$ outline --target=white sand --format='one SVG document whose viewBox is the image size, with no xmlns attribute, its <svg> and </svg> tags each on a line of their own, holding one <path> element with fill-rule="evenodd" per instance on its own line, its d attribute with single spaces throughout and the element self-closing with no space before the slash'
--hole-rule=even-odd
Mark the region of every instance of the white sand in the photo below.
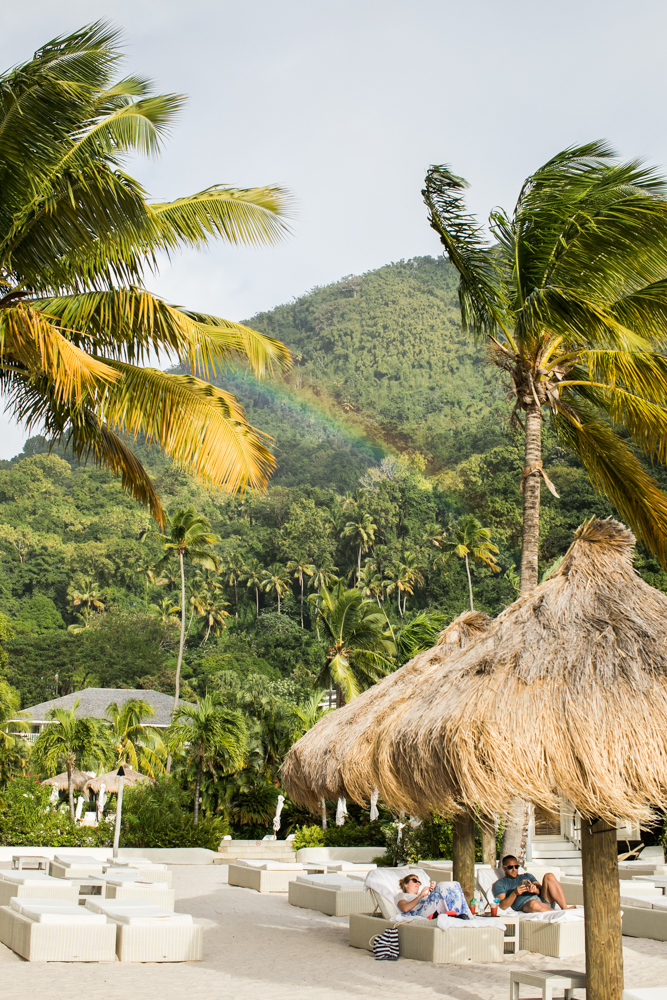
<svg viewBox="0 0 667 1000">
<path fill-rule="evenodd" d="M 177 866 L 172 869 L 177 898 L 176 910 L 190 913 L 205 925 L 204 961 L 200 963 L 152 965 L 112 964 L 27 963 L 0 944 L 0 980 L 4 997 L 35 997 L 41 1000 L 238 1000 L 357 1000 L 362 997 L 391 1000 L 508 1000 L 510 970 L 517 968 L 584 968 L 584 955 L 561 962 L 525 952 L 494 965 L 438 966 L 406 959 L 395 963 L 376 962 L 370 953 L 347 946 L 347 918 L 336 918 L 288 905 L 286 894 L 259 895 L 255 891 L 228 886 L 226 866 Z M 667 985 L 667 942 L 624 938 L 626 986 Z"/>
</svg>

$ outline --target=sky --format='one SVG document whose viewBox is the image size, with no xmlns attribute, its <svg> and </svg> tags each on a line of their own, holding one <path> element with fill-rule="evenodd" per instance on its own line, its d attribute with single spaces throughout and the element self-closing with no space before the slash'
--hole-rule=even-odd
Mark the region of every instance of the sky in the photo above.
<svg viewBox="0 0 667 1000">
<path fill-rule="evenodd" d="M 240 321 L 350 273 L 361 273 L 393 261 L 440 252 L 440 244 L 428 225 L 420 191 L 429 164 L 448 163 L 470 182 L 469 205 L 484 219 L 495 205 L 512 208 L 524 177 L 563 147 L 597 138 L 607 138 L 624 158 L 640 157 L 667 170 L 667 61 L 664 57 L 667 5 L 657 0 L 558 0 L 458 0 L 272 0 L 178 0 L 114 0 L 113 4 L 89 0 L 27 0 L 3 7 L 0 69 L 28 60 L 39 45 L 101 17 L 123 29 L 128 71 L 153 77 L 160 92 L 187 93 L 189 101 L 158 160 L 133 160 L 129 169 L 157 200 L 169 200 L 221 182 L 241 187 L 278 183 L 290 191 L 295 205 L 291 236 L 279 246 L 261 249 L 214 246 L 204 252 L 187 252 L 167 263 L 146 283 L 171 302 Z M 20 452 L 25 432 L 0 415 L 0 459 Z"/>
</svg>

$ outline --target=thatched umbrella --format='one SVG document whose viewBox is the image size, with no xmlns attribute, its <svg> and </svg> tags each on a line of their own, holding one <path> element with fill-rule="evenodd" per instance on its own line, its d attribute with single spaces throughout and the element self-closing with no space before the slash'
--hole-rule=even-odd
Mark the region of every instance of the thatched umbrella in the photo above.
<svg viewBox="0 0 667 1000">
<path fill-rule="evenodd" d="M 387 801 L 400 807 L 401 795 L 394 797 L 395 788 L 405 788 L 406 799 L 424 809 L 438 807 L 445 797 L 441 789 L 456 786 L 464 803 L 499 812 L 517 795 L 549 809 L 558 809 L 558 793 L 564 793 L 584 818 L 582 846 L 586 916 L 587 990 L 589 1000 L 620 1000 L 623 986 L 620 908 L 615 818 L 650 823 L 667 805 L 667 596 L 645 583 L 632 568 L 634 536 L 619 522 L 595 520 L 580 527 L 560 567 L 551 577 L 505 610 L 482 637 L 447 664 L 447 684 L 439 693 L 437 682 L 429 698 L 416 694 L 399 718 L 397 713 L 377 732 L 372 773 Z"/>
<path fill-rule="evenodd" d="M 451 655 L 485 632 L 492 619 L 480 612 L 463 612 L 441 633 L 435 647 L 418 655 L 345 706 L 325 716 L 291 748 L 282 767 L 282 783 L 290 797 L 315 811 L 322 799 L 334 799 L 345 795 L 366 806 L 378 783 L 370 770 L 376 732 L 381 723 L 407 703 L 415 690 L 433 691 L 431 677 L 450 661 Z M 465 811 L 455 822 L 455 877 L 463 885 L 468 897 L 472 895 L 474 880 L 474 824 L 469 813 Z M 450 796 L 444 804 L 441 795 L 440 810 L 448 814 L 462 811 Z M 413 814 L 421 810 L 404 795 L 400 808 Z"/>
<path fill-rule="evenodd" d="M 90 774 L 85 773 L 73 767 L 72 772 L 72 787 L 74 792 L 82 792 L 87 784 L 91 779 Z M 53 786 L 57 787 L 59 791 L 68 791 L 68 775 L 66 771 L 53 777 L 44 780 L 42 784 Z"/>
<path fill-rule="evenodd" d="M 96 796 L 104 783 L 106 794 L 117 794 L 118 790 L 118 769 L 98 776 L 94 778 L 88 777 L 83 791 L 92 791 Z M 153 781 L 154 779 L 149 776 L 141 774 L 126 765 L 122 765 L 124 781 L 126 785 L 135 783 L 141 781 Z"/>
</svg>

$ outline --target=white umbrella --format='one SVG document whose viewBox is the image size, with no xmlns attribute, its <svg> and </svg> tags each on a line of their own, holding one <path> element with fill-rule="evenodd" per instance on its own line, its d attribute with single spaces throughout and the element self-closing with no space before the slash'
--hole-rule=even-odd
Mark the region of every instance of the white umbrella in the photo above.
<svg viewBox="0 0 667 1000">
<path fill-rule="evenodd" d="M 336 826 L 341 826 L 345 824 L 345 819 L 348 815 L 346 805 L 346 801 L 345 797 L 340 797 L 337 802 L 336 821 Z"/>
<path fill-rule="evenodd" d="M 278 835 L 277 834 L 280 828 L 281 823 L 280 818 L 281 812 L 284 804 L 285 798 L 283 795 L 279 795 L 278 797 L 275 815 L 273 819 L 273 826 L 274 834 Z"/>
<path fill-rule="evenodd" d="M 97 797 L 97 821 L 100 822 L 102 818 L 104 806 L 107 798 L 105 790 L 106 787 L 104 783 L 102 783 L 99 790 Z"/>
<path fill-rule="evenodd" d="M 377 820 L 379 817 L 379 812 L 377 806 L 379 795 L 378 789 L 376 787 L 371 794 L 370 803 L 370 820 L 373 821 Z"/>
<path fill-rule="evenodd" d="M 83 796 L 80 796 L 78 799 L 75 816 L 75 821 L 80 821 L 84 803 L 85 800 Z"/>
</svg>

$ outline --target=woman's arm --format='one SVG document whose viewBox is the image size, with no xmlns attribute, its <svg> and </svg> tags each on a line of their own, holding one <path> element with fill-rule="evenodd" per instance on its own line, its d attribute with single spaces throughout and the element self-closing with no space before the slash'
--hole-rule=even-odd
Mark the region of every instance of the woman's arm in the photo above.
<svg viewBox="0 0 667 1000">
<path fill-rule="evenodd" d="M 404 913 L 410 912 L 414 908 L 426 897 L 430 894 L 431 890 L 430 886 L 426 886 L 412 901 L 400 900 L 397 903 L 398 908 Z"/>
</svg>

